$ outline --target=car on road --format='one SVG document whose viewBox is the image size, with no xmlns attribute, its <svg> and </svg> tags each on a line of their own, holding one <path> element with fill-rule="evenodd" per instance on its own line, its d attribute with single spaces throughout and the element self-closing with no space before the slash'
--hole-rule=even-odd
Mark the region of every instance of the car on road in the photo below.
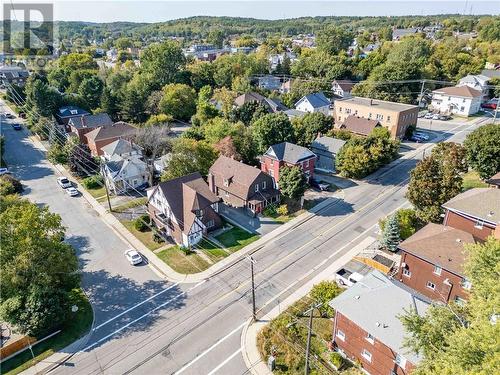
<svg viewBox="0 0 500 375">
<path fill-rule="evenodd" d="M 72 197 L 80 195 L 79 194 L 79 193 L 77 189 L 73 187 L 70 187 L 66 188 L 66 191 L 68 195 Z"/>
<path fill-rule="evenodd" d="M 426 133 L 420 132 L 416 131 L 418 132 L 414 132 L 413 135 L 423 139 L 424 140 L 428 140 L 429 138 L 429 137 Z"/>
<path fill-rule="evenodd" d="M 421 143 L 425 141 L 425 139 L 418 135 L 414 134 L 410 137 L 410 141 L 416 142 L 417 143 Z"/>
<path fill-rule="evenodd" d="M 8 113 L 4 116 L 9 119 L 14 119 L 16 118 L 13 114 L 9 113 Z"/>
<path fill-rule="evenodd" d="M 419 112 L 418 114 L 418 118 L 424 118 L 426 114 L 426 112 Z"/>
<path fill-rule="evenodd" d="M 426 114 L 425 114 L 424 118 L 427 119 L 432 119 L 433 115 L 433 113 L 429 112 Z"/>
<path fill-rule="evenodd" d="M 124 252 L 124 254 L 125 256 L 131 265 L 135 265 L 139 264 L 143 261 L 142 257 L 136 250 L 132 249 L 129 249 Z"/>
<path fill-rule="evenodd" d="M 313 187 L 318 189 L 322 191 L 326 191 L 329 189 L 330 185 L 327 183 L 321 180 L 319 180 L 315 178 L 314 177 L 311 181 L 310 185 Z"/>
<path fill-rule="evenodd" d="M 14 130 L 18 131 L 22 129 L 21 125 L 18 123 L 13 123 L 12 126 Z"/>
<path fill-rule="evenodd" d="M 65 177 L 58 177 L 57 180 L 58 184 L 64 189 L 72 187 L 72 183 Z"/>
<path fill-rule="evenodd" d="M 439 114 L 435 114 L 432 116 L 432 120 L 439 120 L 440 115 Z"/>
<path fill-rule="evenodd" d="M 487 109 L 496 109 L 497 105 L 497 103 L 490 101 L 482 104 L 481 103 L 481 107 Z"/>
<path fill-rule="evenodd" d="M 1 175 L 10 174 L 10 170 L 9 172 L 8 168 L 2 167 L 0 169 L 0 177 Z"/>
<path fill-rule="evenodd" d="M 451 116 L 447 115 L 439 115 L 439 120 L 446 121 L 450 120 L 451 118 Z"/>
</svg>

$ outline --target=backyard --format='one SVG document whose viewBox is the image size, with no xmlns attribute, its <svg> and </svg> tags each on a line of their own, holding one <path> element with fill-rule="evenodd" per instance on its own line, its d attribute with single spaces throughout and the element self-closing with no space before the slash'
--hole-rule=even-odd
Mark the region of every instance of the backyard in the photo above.
<svg viewBox="0 0 500 375">
<path fill-rule="evenodd" d="M 481 180 L 479 176 L 475 171 L 471 170 L 462 176 L 463 180 L 462 187 L 463 191 L 465 191 L 474 188 L 479 188 L 488 187 L 488 185 Z"/>
</svg>

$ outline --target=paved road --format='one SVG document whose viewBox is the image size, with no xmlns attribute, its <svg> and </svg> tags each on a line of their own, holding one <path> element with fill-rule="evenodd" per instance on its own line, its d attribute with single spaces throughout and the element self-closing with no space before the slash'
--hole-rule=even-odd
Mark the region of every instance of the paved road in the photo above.
<svg viewBox="0 0 500 375">
<path fill-rule="evenodd" d="M 99 264 L 103 273 L 115 272 L 100 285 L 110 293 L 140 300 L 135 308 L 129 303 L 122 307 L 120 298 L 113 315 L 114 305 L 108 306 L 108 322 L 101 320 L 92 336 L 88 347 L 71 359 L 70 367 L 61 367 L 55 372 L 73 374 L 149 374 L 240 374 L 248 372 L 240 354 L 240 335 L 243 324 L 251 315 L 251 301 L 249 291 L 249 263 L 244 259 L 228 269 L 202 283 L 194 285 L 181 285 L 163 284 L 146 268 L 130 270 L 127 264 L 117 265 L 121 258 L 121 244 L 117 243 L 115 251 L 101 249 L 82 254 L 85 266 L 90 267 L 89 274 L 93 273 L 94 263 Z M 335 201 L 316 216 L 269 242 L 255 253 L 258 315 L 261 316 L 314 276 L 313 267 L 318 272 L 327 267 L 329 262 L 343 254 L 373 231 L 377 220 L 405 203 L 404 194 L 409 172 L 420 158 L 421 153 L 415 157 L 397 161 L 391 169 L 384 169 L 364 181 L 345 189 L 345 199 Z M 76 201 L 83 207 L 83 202 L 60 195 L 53 177 L 45 176 L 48 167 L 38 152 L 19 135 L 11 135 L 6 151 L 16 153 L 8 162 L 20 158 L 17 172 L 34 180 L 47 179 L 40 184 L 53 184 L 44 191 L 46 195 L 59 195 L 51 200 L 42 193 L 42 188 L 33 188 L 34 197 L 39 189 L 40 201 L 46 201 L 57 212 L 65 210 Z M 87 238 L 92 248 L 120 240 L 109 240 L 107 236 L 96 237 L 86 221 L 97 227 L 104 225 L 86 208 L 78 208 L 76 202 L 63 217 L 73 233 Z M 468 124 L 449 129 L 449 134 L 454 133 L 453 140 L 460 141 L 475 127 Z M 127 278 L 127 283 L 118 282 L 120 291 L 115 292 L 105 283 L 114 278 Z M 66 218 L 83 215 L 84 220 Z M 29 160 L 23 159 L 27 153 L 31 155 Z M 127 276 L 120 274 L 127 268 Z M 104 310 L 106 302 L 100 303 Z M 130 282 L 134 288 L 127 288 Z M 143 294 L 146 288 L 151 292 Z"/>
</svg>

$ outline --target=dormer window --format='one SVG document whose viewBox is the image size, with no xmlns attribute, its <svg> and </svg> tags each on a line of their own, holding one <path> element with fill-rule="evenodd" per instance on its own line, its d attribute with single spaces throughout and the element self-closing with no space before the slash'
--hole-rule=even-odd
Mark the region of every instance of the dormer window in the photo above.
<svg viewBox="0 0 500 375">
<path fill-rule="evenodd" d="M 255 187 L 255 192 L 258 192 L 259 190 L 259 184 L 256 184 Z"/>
<path fill-rule="evenodd" d="M 229 185 L 229 179 L 224 179 L 223 183 L 225 187 L 228 187 Z"/>
<path fill-rule="evenodd" d="M 262 185 L 262 190 L 265 190 L 266 188 L 266 181 L 263 181 L 261 185 Z"/>
<path fill-rule="evenodd" d="M 70 113 L 73 115 L 77 115 L 78 113 L 78 111 L 73 109 L 69 111 L 71 112 Z"/>
<path fill-rule="evenodd" d="M 474 226 L 477 229 L 483 229 L 484 222 L 481 220 L 477 220 Z"/>
</svg>

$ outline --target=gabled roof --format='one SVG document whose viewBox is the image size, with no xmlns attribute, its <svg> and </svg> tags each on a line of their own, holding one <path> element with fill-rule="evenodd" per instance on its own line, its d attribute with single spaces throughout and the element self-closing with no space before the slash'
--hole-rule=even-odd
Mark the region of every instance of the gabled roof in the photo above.
<svg viewBox="0 0 500 375">
<path fill-rule="evenodd" d="M 331 307 L 396 352 L 402 355 L 415 365 L 421 360 L 419 356 L 405 348 L 403 344 L 406 333 L 399 316 L 413 308 L 422 317 L 430 306 L 430 300 L 398 282 L 390 279 L 380 272 L 375 270 L 328 303 Z"/>
<path fill-rule="evenodd" d="M 351 81 L 345 80 L 334 80 L 333 83 L 334 85 L 335 83 L 345 92 L 350 92 L 355 84 L 356 83 Z"/>
<path fill-rule="evenodd" d="M 463 264 L 465 263 L 467 256 L 464 246 L 466 244 L 473 244 L 475 241 L 472 235 L 464 231 L 438 224 L 430 223 L 399 244 L 399 248 L 407 252 L 417 256 L 433 264 L 459 275 L 463 275 Z"/>
<path fill-rule="evenodd" d="M 486 188 L 474 188 L 457 195 L 443 205 L 444 208 L 460 212 L 467 215 L 490 223 L 496 225 L 500 224 L 500 189 Z"/>
<path fill-rule="evenodd" d="M 365 119 L 365 118 L 352 115 L 349 115 L 344 121 L 340 127 L 349 131 L 356 134 L 367 136 L 372 132 L 375 127 L 380 126 L 379 121 L 371 119 Z"/>
<path fill-rule="evenodd" d="M 292 143 L 286 142 L 281 142 L 283 143 L 276 144 L 269 147 L 265 154 L 265 155 L 273 158 L 279 161 L 284 161 L 291 164 L 295 164 L 300 161 L 308 159 L 316 156 L 313 152 L 306 148 Z"/>
<path fill-rule="evenodd" d="M 265 97 L 256 92 L 248 92 L 250 93 L 245 93 L 237 97 L 234 101 L 235 105 L 239 107 L 246 103 L 251 102 L 256 102 L 260 103 L 264 101 Z"/>
<path fill-rule="evenodd" d="M 284 113 L 290 118 L 300 118 L 306 115 L 309 112 L 302 111 L 295 109 L 290 109 L 286 110 L 282 113 Z"/>
<path fill-rule="evenodd" d="M 195 172 L 188 175 L 167 181 L 161 182 L 157 185 L 157 189 L 160 189 L 162 193 L 169 205 L 175 218 L 184 232 L 188 232 L 196 218 L 195 211 L 200 209 L 204 209 L 221 200 L 211 191 L 199 172 Z"/>
<path fill-rule="evenodd" d="M 109 126 L 99 127 L 92 131 L 84 135 L 87 139 L 95 141 L 117 137 L 131 136 L 136 133 L 136 128 L 124 122 L 118 122 Z"/>
<path fill-rule="evenodd" d="M 130 153 L 134 151 L 140 151 L 140 148 L 129 140 L 125 140 L 121 138 L 107 145 L 102 147 L 102 151 L 109 155 L 122 155 L 126 153 Z"/>
<path fill-rule="evenodd" d="M 69 121 L 69 125 L 71 125 L 78 129 L 91 128 L 104 127 L 112 125 L 113 121 L 107 113 L 100 113 L 98 114 L 90 115 L 90 114 L 72 117 Z"/>
<path fill-rule="evenodd" d="M 264 98 L 264 104 L 266 104 L 271 110 L 273 112 L 285 111 L 289 109 L 278 99 L 276 99 L 266 98 L 268 97 Z"/>
<path fill-rule="evenodd" d="M 470 74 L 464 77 L 459 80 L 459 83 L 464 83 L 468 81 L 472 81 L 476 82 L 481 85 L 483 85 L 487 83 L 490 79 L 490 78 L 484 75 L 470 75 Z"/>
<path fill-rule="evenodd" d="M 334 138 L 325 136 L 324 136 L 317 139 L 312 142 L 311 148 L 315 148 L 321 150 L 326 150 L 334 154 L 337 154 L 344 145 L 345 145 L 346 141 L 341 139 Z"/>
<path fill-rule="evenodd" d="M 500 172 L 497 173 L 485 181 L 489 184 L 492 185 L 500 186 Z"/>
<path fill-rule="evenodd" d="M 330 104 L 330 100 L 325 96 L 323 92 L 317 92 L 319 93 L 315 93 L 309 94 L 301 98 L 295 105 L 296 108 L 300 103 L 304 101 L 308 101 L 313 108 L 318 108 L 331 105 Z"/>
<path fill-rule="evenodd" d="M 106 167 L 110 172 L 111 176 L 115 181 L 119 177 L 122 172 L 126 171 L 129 167 L 133 166 L 137 166 L 138 169 L 146 170 L 146 163 L 137 157 L 133 157 L 123 158 L 115 154 L 109 161 L 105 163 Z"/>
<path fill-rule="evenodd" d="M 89 112 L 79 107 L 75 106 L 65 106 L 59 108 L 56 114 L 59 118 L 73 117 L 78 116 L 89 115 Z"/>
<path fill-rule="evenodd" d="M 439 89 L 433 91 L 433 93 L 449 95 L 450 96 L 455 96 L 469 98 L 473 98 L 482 96 L 482 92 L 474 89 L 466 85 L 462 85 L 464 86 L 459 86 L 447 87 Z"/>
</svg>

